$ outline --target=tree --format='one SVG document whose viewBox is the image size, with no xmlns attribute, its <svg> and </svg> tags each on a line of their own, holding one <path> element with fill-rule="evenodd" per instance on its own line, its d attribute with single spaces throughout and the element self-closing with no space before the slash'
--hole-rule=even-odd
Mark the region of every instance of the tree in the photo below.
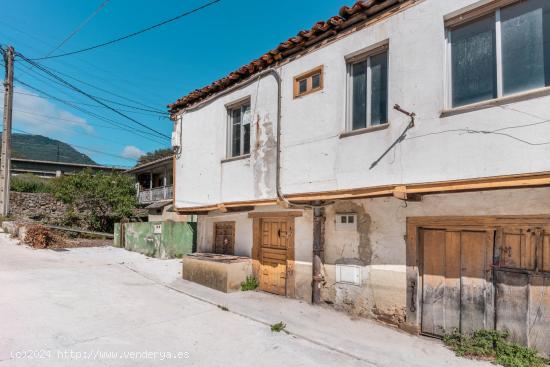
<svg viewBox="0 0 550 367">
<path fill-rule="evenodd" d="M 167 148 L 163 149 L 158 149 L 152 152 L 149 152 L 141 156 L 138 160 L 137 165 L 141 165 L 147 163 L 163 158 L 168 157 L 173 155 L 173 152 L 171 148 Z"/>
</svg>

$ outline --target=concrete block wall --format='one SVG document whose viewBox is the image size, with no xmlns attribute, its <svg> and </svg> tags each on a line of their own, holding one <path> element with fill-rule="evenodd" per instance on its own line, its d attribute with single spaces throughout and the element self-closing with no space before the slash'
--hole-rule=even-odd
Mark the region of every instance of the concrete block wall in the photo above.
<svg viewBox="0 0 550 367">
<path fill-rule="evenodd" d="M 138 252 L 151 257 L 164 258 L 178 258 L 195 251 L 196 243 L 196 223 L 187 223 L 166 221 L 164 222 L 137 222 L 118 224 L 115 228 L 115 233 L 114 246 L 123 247 L 128 250 Z M 155 226 L 160 225 L 160 233 L 155 233 Z"/>
</svg>

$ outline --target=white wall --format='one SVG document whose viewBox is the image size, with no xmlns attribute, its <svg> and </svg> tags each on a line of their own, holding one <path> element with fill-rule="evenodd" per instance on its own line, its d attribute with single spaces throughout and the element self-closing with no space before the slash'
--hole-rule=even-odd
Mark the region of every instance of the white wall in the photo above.
<svg viewBox="0 0 550 367">
<path fill-rule="evenodd" d="M 323 299 L 361 315 L 373 315 L 373 310 L 398 321 L 404 314 L 406 302 L 406 218 L 416 216 L 463 216 L 486 215 L 537 215 L 550 213 L 550 188 L 525 188 L 517 189 L 431 195 L 424 196 L 422 201 L 406 203 L 394 198 L 380 198 L 340 201 L 326 209 L 325 244 L 325 261 L 323 268 L 326 281 L 322 290 Z M 305 210 L 302 217 L 295 217 L 295 253 L 296 297 L 307 300 L 311 300 L 311 268 L 313 233 L 313 219 L 311 210 Z M 252 221 L 247 212 L 232 214 L 211 214 L 198 217 L 198 251 L 209 252 L 212 248 L 214 223 L 220 221 L 235 221 L 236 236 L 235 247 L 236 255 L 251 256 L 252 242 Z M 363 279 L 361 287 L 335 283 L 335 263 L 360 265 Z M 358 217 L 358 231 L 344 232 L 335 230 L 335 213 L 356 213 Z M 281 211 L 275 207 L 259 207 L 254 211 Z"/>
<path fill-rule="evenodd" d="M 466 216 L 489 215 L 533 215 L 550 214 L 550 188 L 526 188 L 520 189 L 429 195 L 423 197 L 422 201 L 406 203 L 394 198 L 378 198 L 338 202 L 327 210 L 325 237 L 325 286 L 322 292 L 323 298 L 354 313 L 364 315 L 382 314 L 396 322 L 404 319 L 406 302 L 406 218 L 417 216 Z M 363 281 L 361 286 L 338 284 L 335 279 L 335 263 L 361 265 Z M 334 213 L 356 212 L 360 223 L 358 232 L 341 232 L 334 229 Z M 361 233 L 366 236 L 365 246 L 368 251 L 361 251 Z"/>
<path fill-rule="evenodd" d="M 282 66 L 279 70 L 283 80 L 282 119 L 282 190 L 288 194 L 366 187 L 379 185 L 439 181 L 542 171 L 550 171 L 550 160 L 540 158 L 549 156 L 550 145 L 531 146 L 502 135 L 472 134 L 461 132 L 437 133 L 445 130 L 468 129 L 488 130 L 531 123 L 550 118 L 550 97 L 546 96 L 509 104 L 505 108 L 495 107 L 443 118 L 439 117 L 444 107 L 445 83 L 444 16 L 477 2 L 473 0 L 426 0 L 405 11 L 332 43 Z M 218 99 L 199 110 L 182 115 L 183 151 L 177 162 L 176 199 L 178 208 L 237 201 L 274 198 L 274 162 L 262 162 L 262 155 L 253 153 L 252 159 L 221 163 L 226 153 L 226 104 L 246 96 L 251 96 L 255 120 L 260 119 L 260 129 L 267 124 L 275 131 L 276 101 L 276 84 L 270 76 L 256 83 Z M 389 107 L 399 103 L 404 109 L 417 113 L 417 123 L 408 136 L 373 169 L 368 168 L 403 131 L 409 118 L 389 108 L 389 129 L 339 139 L 339 134 L 345 130 L 346 82 L 346 56 L 389 39 Z M 324 90 L 297 99 L 293 98 L 292 77 L 324 64 Z M 550 123 L 506 131 L 526 141 L 537 142 L 550 140 Z M 251 147 L 255 147 L 256 129 L 253 124 Z M 262 170 L 271 176 L 267 179 L 259 174 Z"/>
</svg>

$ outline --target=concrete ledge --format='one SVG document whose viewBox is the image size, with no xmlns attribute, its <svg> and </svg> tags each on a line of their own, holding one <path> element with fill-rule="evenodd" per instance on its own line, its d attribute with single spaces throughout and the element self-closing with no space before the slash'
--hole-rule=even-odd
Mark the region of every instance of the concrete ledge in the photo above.
<svg viewBox="0 0 550 367">
<path fill-rule="evenodd" d="M 241 283 L 246 280 L 246 276 L 252 276 L 252 259 L 234 256 L 223 256 L 219 255 L 212 257 L 213 254 L 197 254 L 186 256 L 182 258 L 182 278 L 225 293 L 239 291 Z"/>
</svg>

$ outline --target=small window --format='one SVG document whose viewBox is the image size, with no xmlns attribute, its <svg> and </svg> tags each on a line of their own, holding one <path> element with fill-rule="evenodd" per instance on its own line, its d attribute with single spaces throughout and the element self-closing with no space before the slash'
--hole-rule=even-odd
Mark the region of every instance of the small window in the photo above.
<svg viewBox="0 0 550 367">
<path fill-rule="evenodd" d="M 228 108 L 228 141 L 229 145 L 228 154 L 229 157 L 236 157 L 248 154 L 250 153 L 250 130 L 251 116 L 250 103 L 247 102 L 238 106 Z"/>
<path fill-rule="evenodd" d="M 294 98 L 298 97 L 321 90 L 323 87 L 323 67 L 321 66 L 298 76 L 294 78 Z"/>
<path fill-rule="evenodd" d="M 447 35 L 450 55 L 449 62 L 451 81 L 450 103 L 453 108 L 540 88 L 550 86 L 550 22 L 550 2 L 546 0 L 526 0 L 504 7 L 496 9 L 489 14 L 481 18 L 470 20 L 466 23 L 450 26 Z"/>
<path fill-rule="evenodd" d="M 388 103 L 388 54 L 386 49 L 385 51 L 359 58 L 348 64 L 348 84 L 349 88 L 348 97 L 348 130 L 356 130 L 387 123 Z"/>
<path fill-rule="evenodd" d="M 343 214 L 336 214 L 335 227 L 336 231 L 355 231 L 357 230 L 357 226 L 356 222 L 357 214 L 353 213 L 347 213 Z"/>
</svg>

